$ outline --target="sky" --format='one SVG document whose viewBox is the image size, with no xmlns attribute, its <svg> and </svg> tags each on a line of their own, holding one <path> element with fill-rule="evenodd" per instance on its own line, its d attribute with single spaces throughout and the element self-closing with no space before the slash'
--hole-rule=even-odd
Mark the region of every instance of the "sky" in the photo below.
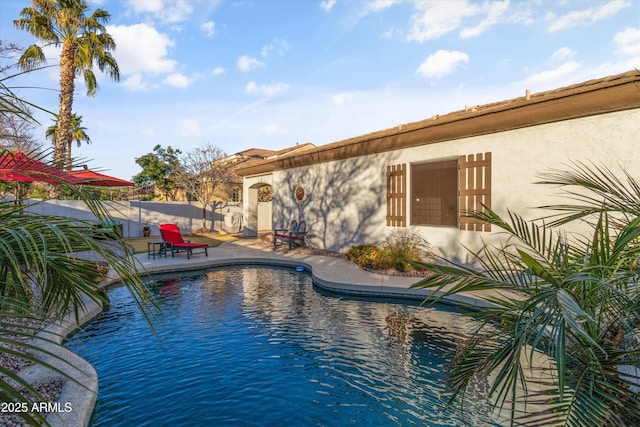
<svg viewBox="0 0 640 427">
<path fill-rule="evenodd" d="M 142 171 L 134 159 L 151 152 L 156 145 L 177 148 L 186 153 L 210 143 L 230 154 L 253 148 L 277 150 L 308 142 L 318 146 L 477 105 L 492 103 L 553 89 L 640 68 L 640 0 L 520 0 L 514 1 L 422 0 L 89 0 L 89 13 L 100 7 L 112 15 L 107 27 L 117 46 L 113 54 L 120 68 L 120 82 L 113 82 L 105 75 L 99 75 L 97 97 L 88 97 L 81 79 L 77 80 L 73 111 L 79 114 L 92 142 L 72 149 L 73 157 L 87 159 L 89 167 L 127 180 Z M 45 49 L 50 67 L 11 81 L 21 97 L 57 113 L 59 80 L 59 49 L 49 47 Z M 12 24 L 29 0 L 1 0 L 0 5 L 0 38 L 26 47 L 38 41 Z M 51 115 L 37 113 L 41 126 L 34 135 L 46 145 L 44 130 L 53 123 Z"/>
</svg>

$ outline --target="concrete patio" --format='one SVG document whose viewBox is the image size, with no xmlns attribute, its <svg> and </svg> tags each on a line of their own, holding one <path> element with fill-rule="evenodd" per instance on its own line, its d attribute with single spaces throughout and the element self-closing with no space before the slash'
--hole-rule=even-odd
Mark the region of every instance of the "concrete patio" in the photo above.
<svg viewBox="0 0 640 427">
<path fill-rule="evenodd" d="M 147 253 L 134 255 L 142 266 L 149 274 L 171 271 L 200 269 L 213 267 L 245 265 L 250 266 L 281 266 L 294 268 L 300 266 L 311 273 L 315 284 L 321 288 L 334 292 L 367 296 L 382 297 L 407 298 L 421 301 L 434 294 L 431 290 L 410 288 L 421 278 L 377 274 L 360 269 L 353 263 L 344 259 L 328 256 L 281 252 L 268 248 L 262 247 L 257 239 L 243 239 L 224 243 L 218 247 L 208 248 L 208 257 L 201 252 L 195 252 L 189 260 L 185 253 L 176 254 L 173 258 L 169 250 L 166 256 L 149 257 Z M 478 296 L 459 294 L 443 298 L 446 302 L 470 304 L 479 308 L 492 305 Z"/>
</svg>

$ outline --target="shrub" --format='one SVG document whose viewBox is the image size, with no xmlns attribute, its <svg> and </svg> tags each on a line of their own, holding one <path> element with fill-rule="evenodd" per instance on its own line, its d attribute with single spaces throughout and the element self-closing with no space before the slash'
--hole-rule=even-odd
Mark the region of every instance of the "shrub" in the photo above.
<svg viewBox="0 0 640 427">
<path fill-rule="evenodd" d="M 399 271 L 404 272 L 411 271 L 415 269 L 408 261 L 431 261 L 435 258 L 430 245 L 421 235 L 413 231 L 402 230 L 400 231 L 394 231 L 387 239 L 384 245 L 384 251 L 388 259 L 388 264 L 393 268 Z"/>
<path fill-rule="evenodd" d="M 391 234 L 381 245 L 363 244 L 352 246 L 346 254 L 346 258 L 362 268 L 375 270 L 394 269 L 401 272 L 408 272 L 416 269 L 408 261 L 432 261 L 434 256 L 429 243 L 421 236 L 415 232 L 409 231 L 399 231 Z"/>
<path fill-rule="evenodd" d="M 367 244 L 353 245 L 346 254 L 346 258 L 357 265 L 362 268 L 373 268 L 374 261 L 377 255 L 377 249 L 375 245 Z"/>
</svg>

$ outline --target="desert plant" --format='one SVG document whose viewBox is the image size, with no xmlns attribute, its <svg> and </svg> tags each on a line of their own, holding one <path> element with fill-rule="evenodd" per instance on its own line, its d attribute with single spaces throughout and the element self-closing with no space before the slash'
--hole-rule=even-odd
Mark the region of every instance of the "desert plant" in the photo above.
<svg viewBox="0 0 640 427">
<path fill-rule="evenodd" d="M 144 315 L 148 315 L 153 304 L 138 272 L 138 265 L 121 238 L 109 241 L 96 239 L 92 224 L 64 217 L 25 214 L 22 206 L 4 201 L 0 203 L 0 352 L 52 369 L 62 375 L 66 375 L 45 361 L 53 357 L 62 363 L 68 363 L 57 356 L 29 343 L 28 339 L 46 323 L 62 320 L 70 310 L 77 316 L 85 306 L 85 297 L 100 303 L 106 302 L 106 294 L 96 281 L 99 276 L 102 265 L 84 258 L 78 254 L 90 252 L 109 264 L 113 271 L 122 278 Z M 28 405 L 28 394 L 43 402 L 47 400 L 15 371 L 0 364 L 0 402 Z M 34 124 L 35 120 L 26 106 L 32 105 L 18 97 L 7 87 L 5 78 L 0 80 L 0 114 L 7 116 L 17 116 Z M 68 186 L 75 197 L 84 201 L 97 219 L 104 222 L 111 219 L 105 208 L 81 187 Z M 48 425 L 44 412 L 19 412 L 15 414 L 32 425 Z M 19 170 L 20 175 L 38 181 L 44 178 L 42 172 L 25 170 Z M 49 156 L 46 152 L 38 154 L 33 151 L 29 153 L 41 160 Z M 56 176 L 50 176 L 46 181 L 66 186 L 65 182 L 58 182 Z M 5 169 L 5 176 L 11 176 L 11 170 Z M 32 321 L 37 321 L 36 326 L 30 326 Z"/>
<path fill-rule="evenodd" d="M 24 214 L 21 207 L 8 202 L 1 202 L 0 208 L 0 317 L 3 321 L 0 325 L 0 351 L 44 366 L 51 367 L 41 357 L 51 357 L 34 351 L 34 347 L 29 344 L 21 344 L 16 347 L 15 330 L 25 323 L 22 319 L 37 320 L 39 325 L 61 320 L 70 310 L 77 318 L 85 306 L 85 297 L 102 304 L 107 303 L 106 294 L 96 280 L 104 274 L 103 264 L 74 255 L 90 251 L 107 262 L 123 280 L 134 296 L 136 302 L 144 313 L 149 313 L 150 299 L 138 273 L 138 266 L 121 239 L 108 241 L 96 239 L 93 224 L 62 217 Z M 45 401 L 30 385 L 20 378 L 16 372 L 0 366 L 0 397 L 3 402 L 27 402 L 25 392 L 35 395 L 40 400 Z M 108 215 L 98 203 L 87 199 L 87 204 L 98 217 L 106 220 Z M 37 413 L 19 413 L 30 423 L 46 424 L 42 415 Z"/>
<path fill-rule="evenodd" d="M 579 219 L 591 231 L 573 238 L 544 222 L 526 220 L 511 212 L 506 220 L 490 210 L 470 214 L 475 218 L 488 222 L 506 234 L 506 240 L 500 246 L 487 246 L 476 257 L 479 269 L 452 262 L 414 263 L 435 273 L 415 286 L 443 291 L 443 296 L 460 292 L 493 291 L 504 296 L 489 298 L 494 307 L 481 312 L 470 312 L 485 322 L 472 339 L 462 344 L 448 378 L 454 392 L 452 401 L 463 397 L 472 378 L 479 374 L 490 378 L 490 392 L 497 406 L 511 409 L 512 424 L 584 426 L 623 426 L 640 425 L 640 405 L 637 392 L 640 379 L 640 277 L 637 263 L 640 258 L 640 219 L 637 208 L 640 204 L 640 185 L 627 174 L 616 174 L 605 168 L 590 169 L 583 164 L 570 171 L 545 175 L 544 182 L 563 186 L 578 204 L 558 206 L 563 215 L 555 224 L 562 224 Z M 536 352 L 542 352 L 552 360 L 551 375 L 545 380 L 537 380 L 542 392 L 531 392 L 534 379 L 526 377 L 526 362 L 534 359 Z M 530 403 L 542 403 L 544 408 L 535 413 Z M 516 410 L 524 404 L 531 413 L 525 414 Z M 502 325 L 497 331 L 488 326 L 496 322 Z M 520 387 L 525 391 L 522 400 L 518 395 Z M 627 183 L 623 182 L 616 176 L 627 176 Z"/>
<path fill-rule="evenodd" d="M 375 245 L 369 244 L 361 244 L 352 246 L 347 252 L 346 257 L 347 259 L 362 268 L 373 268 L 373 262 L 377 249 Z"/>
<path fill-rule="evenodd" d="M 383 256 L 387 258 L 387 263 L 390 267 L 402 272 L 412 271 L 416 267 L 410 263 L 413 261 L 428 261 L 434 259 L 434 254 L 429 243 L 421 235 L 414 231 L 402 229 L 391 232 L 383 245 Z"/>
<path fill-rule="evenodd" d="M 346 254 L 346 258 L 362 268 L 373 270 L 385 270 L 394 269 L 401 272 L 406 272 L 416 270 L 415 266 L 411 264 L 411 261 L 425 261 L 432 260 L 434 256 L 429 243 L 419 234 L 414 231 L 401 230 L 392 232 L 386 240 L 378 245 L 368 244 L 353 245 Z"/>
</svg>

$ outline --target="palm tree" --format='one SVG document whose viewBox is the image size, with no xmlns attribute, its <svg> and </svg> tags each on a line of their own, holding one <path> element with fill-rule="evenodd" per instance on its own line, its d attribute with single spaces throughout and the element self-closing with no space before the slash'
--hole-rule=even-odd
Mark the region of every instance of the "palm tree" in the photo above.
<svg viewBox="0 0 640 427">
<path fill-rule="evenodd" d="M 83 74 L 88 96 L 95 96 L 98 88 L 97 80 L 93 71 L 94 64 L 98 66 L 99 70 L 108 74 L 114 81 L 118 81 L 120 76 L 118 65 L 111 53 L 115 48 L 115 43 L 112 37 L 106 32 L 104 24 L 108 23 L 111 14 L 102 9 L 97 9 L 87 18 L 88 5 L 85 0 L 32 0 L 32 5 L 23 9 L 20 13 L 21 18 L 14 21 L 16 28 L 24 29 L 47 45 L 62 46 L 60 57 L 60 84 L 59 111 L 57 123 L 58 129 L 55 137 L 54 150 L 54 163 L 58 168 L 62 168 L 66 149 L 72 145 L 72 109 L 76 75 Z M 42 47 L 34 44 L 26 49 L 19 60 L 19 65 L 25 70 L 32 70 L 46 62 Z"/>
<path fill-rule="evenodd" d="M 91 141 L 86 131 L 86 128 L 81 126 L 82 124 L 82 116 L 79 116 L 74 112 L 71 117 L 71 138 L 66 150 L 65 169 L 67 171 L 72 169 L 72 158 L 71 154 L 72 148 L 71 142 L 76 141 L 78 149 L 83 141 L 90 145 Z M 57 130 L 57 121 L 55 124 L 46 129 L 46 138 L 54 140 Z"/>
<path fill-rule="evenodd" d="M 42 327 L 63 319 L 68 312 L 75 313 L 76 319 L 86 305 L 85 297 L 102 305 L 108 302 L 106 294 L 99 284 L 105 273 L 104 267 L 111 268 L 132 293 L 136 302 L 145 316 L 149 317 L 153 304 L 138 272 L 140 267 L 120 236 L 110 240 L 96 239 L 96 228 L 92 222 L 48 215 L 23 215 L 24 206 L 17 206 L 10 202 L 2 201 L 0 205 L 0 352 L 50 368 L 52 363 L 45 361 L 52 357 L 72 368 L 66 361 L 54 355 L 37 352 L 39 345 L 18 341 L 19 337 L 30 337 Z M 27 403 L 26 393 L 34 394 L 41 402 L 46 400 L 32 386 L 7 367 L 0 365 L 0 399 L 4 402 Z M 98 220 L 105 223 L 113 220 L 99 201 L 92 200 L 84 187 L 60 184 L 76 198 L 84 201 Z M 42 415 L 31 413 L 17 414 L 32 423 L 46 423 Z M 35 159 L 43 161 L 49 153 L 43 153 Z M 81 255 L 88 253 L 96 254 L 95 260 Z M 41 173 L 34 172 L 33 179 L 42 179 Z M 29 174 L 29 171 L 21 170 L 20 174 Z M 38 321 L 37 326 L 30 326 L 33 321 Z M 59 375 L 64 376 L 64 372 L 57 371 Z M 23 319 L 29 321 L 25 327 Z M 57 345 L 54 340 L 50 344 Z"/>
<path fill-rule="evenodd" d="M 68 312 L 77 314 L 86 306 L 85 298 L 101 303 L 107 302 L 106 294 L 98 282 L 106 274 L 103 268 L 108 266 L 127 286 L 144 315 L 149 317 L 154 306 L 138 272 L 139 268 L 120 236 L 110 241 L 95 239 L 95 229 L 92 223 L 63 217 L 23 214 L 23 207 L 3 200 L 0 204 L 0 353 L 48 367 L 62 376 L 66 374 L 52 366 L 52 359 L 72 369 L 72 365 L 53 352 L 43 352 L 39 344 L 31 344 L 31 338 L 46 324 L 63 320 Z M 33 386 L 11 369 L 0 363 L 0 402 L 29 405 L 27 396 L 31 394 L 40 402 L 47 401 Z M 16 96 L 2 79 L 0 83 L 0 114 L 9 116 L 14 115 L 30 122 L 35 122 L 28 107 L 32 105 Z M 98 221 L 106 222 L 111 220 L 109 213 L 100 202 L 93 200 L 83 186 L 72 186 L 59 183 L 85 202 Z M 33 425 L 49 425 L 43 413 L 27 411 L 15 414 Z M 44 162 L 50 152 L 30 152 L 30 157 Z M 89 252 L 95 254 L 96 260 L 87 259 L 80 254 Z M 36 171 L 31 178 L 42 179 L 42 174 Z M 45 336 L 40 341 L 50 341 Z M 68 381 L 78 381 L 68 376 Z M 23 175 L 31 172 L 20 170 Z M 57 345 L 55 340 L 49 343 Z"/>
<path fill-rule="evenodd" d="M 640 374 L 640 278 L 637 264 L 640 257 L 640 184 L 627 174 L 625 183 L 607 168 L 577 164 L 572 171 L 546 173 L 542 182 L 563 186 L 575 204 L 556 206 L 560 213 L 554 222 L 527 221 L 512 212 L 506 220 L 488 209 L 484 212 L 472 212 L 470 216 L 489 222 L 505 233 L 506 239 L 500 246 L 487 246 L 475 258 L 479 269 L 452 262 L 414 264 L 433 271 L 433 275 L 414 286 L 443 292 L 439 297 L 462 292 L 490 292 L 503 295 L 489 299 L 495 307 L 470 314 L 483 320 L 483 326 L 460 348 L 449 377 L 454 394 L 452 401 L 463 397 L 474 377 L 481 375 L 488 377 L 493 402 L 499 407 L 510 409 L 512 421 L 532 425 L 599 426 L 625 426 L 640 425 L 640 401 L 638 397 Z M 528 374 L 528 364 L 539 355 L 546 355 L 551 362 L 547 375 L 536 379 Z M 581 219 L 590 232 L 575 237 L 553 226 Z M 533 410 L 531 403 L 543 403 L 542 410 Z M 528 403 L 525 412 L 518 412 Z"/>
</svg>

